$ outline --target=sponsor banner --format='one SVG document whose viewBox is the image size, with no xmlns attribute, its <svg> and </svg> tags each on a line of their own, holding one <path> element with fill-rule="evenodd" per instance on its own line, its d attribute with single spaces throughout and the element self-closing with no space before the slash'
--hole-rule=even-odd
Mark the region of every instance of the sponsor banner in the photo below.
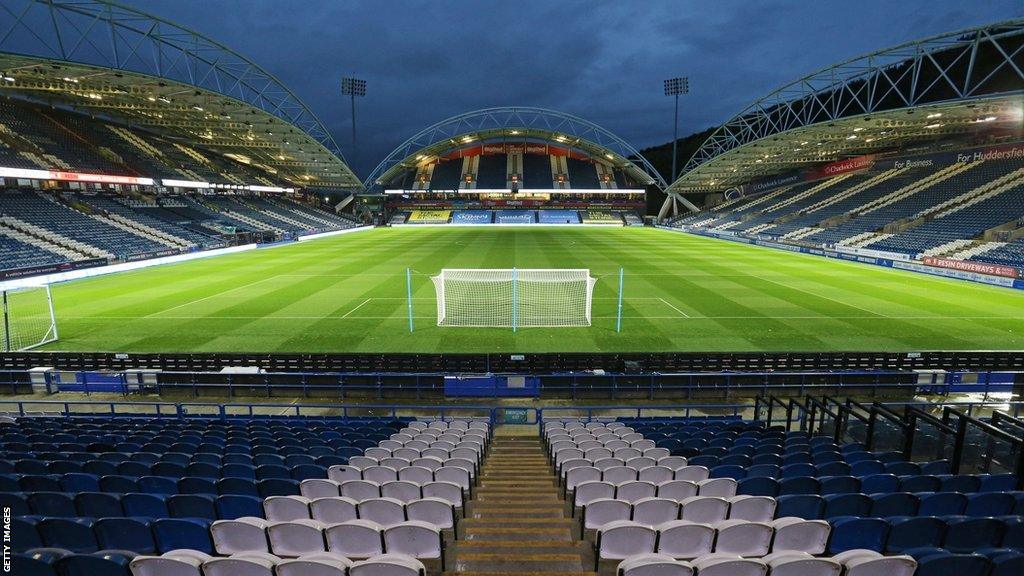
<svg viewBox="0 0 1024 576">
<path fill-rule="evenodd" d="M 127 176 L 92 174 L 63 171 L 43 170 L 0 167 L 0 177 L 22 179 L 43 180 L 75 181 L 120 184 L 153 185 L 155 181 L 150 178 Z"/>
<path fill-rule="evenodd" d="M 0 280 L 7 280 L 47 274 L 51 274 L 106 265 L 107 259 L 98 258 L 96 259 L 84 260 L 72 262 L 49 265 L 7 270 L 0 270 Z"/>
<path fill-rule="evenodd" d="M 784 186 L 796 184 L 805 181 L 805 175 L 801 172 L 797 171 L 752 182 L 738 187 L 739 195 L 743 196 L 756 194 Z"/>
<path fill-rule="evenodd" d="M 988 263 L 941 258 L 931 257 L 923 257 L 923 261 L 925 265 L 939 268 L 959 270 L 973 273 L 1014 278 L 1024 278 L 1024 269 Z"/>
<path fill-rule="evenodd" d="M 836 161 L 819 168 L 809 171 L 804 179 L 809 180 L 823 179 L 867 169 L 873 166 L 875 159 L 875 155 L 866 155 L 852 158 Z"/>
<path fill-rule="evenodd" d="M 892 262 L 891 267 L 899 269 L 908 270 L 934 275 L 971 281 L 1007 287 L 1013 287 L 1017 284 L 1013 278 L 994 276 L 960 270 L 934 267 L 914 262 Z"/>
<path fill-rule="evenodd" d="M 541 155 L 548 154 L 548 149 L 547 145 L 543 144 L 525 143 L 525 153 L 530 154 L 539 154 Z"/>
<path fill-rule="evenodd" d="M 892 260 L 901 260 L 908 261 L 912 260 L 911 256 L 907 254 L 863 248 L 853 248 L 838 246 L 835 249 L 836 252 L 866 256 L 876 258 L 882 258 Z"/>
</svg>

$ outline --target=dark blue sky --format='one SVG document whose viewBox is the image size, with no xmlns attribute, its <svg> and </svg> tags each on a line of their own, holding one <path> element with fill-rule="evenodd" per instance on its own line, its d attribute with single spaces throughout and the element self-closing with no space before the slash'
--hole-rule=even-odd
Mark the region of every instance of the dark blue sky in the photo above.
<svg viewBox="0 0 1024 576">
<path fill-rule="evenodd" d="M 364 178 L 391 149 L 425 126 L 458 113 L 491 106 L 514 105 L 543 106 L 579 115 L 606 127 L 639 148 L 672 140 L 672 100 L 661 93 L 663 78 L 688 74 L 692 91 L 681 103 L 680 136 L 718 124 L 771 90 L 818 69 L 858 55 L 914 39 L 1024 15 L 1023 0 L 948 1 L 944 0 L 686 0 L 601 2 L 581 0 L 459 1 L 309 0 L 123 0 L 143 10 L 203 33 L 258 63 L 289 86 L 326 124 L 359 176 Z M 340 76 L 353 73 L 368 81 L 368 96 L 357 102 L 359 151 L 353 156 L 350 145 L 349 104 L 339 95 Z"/>
</svg>

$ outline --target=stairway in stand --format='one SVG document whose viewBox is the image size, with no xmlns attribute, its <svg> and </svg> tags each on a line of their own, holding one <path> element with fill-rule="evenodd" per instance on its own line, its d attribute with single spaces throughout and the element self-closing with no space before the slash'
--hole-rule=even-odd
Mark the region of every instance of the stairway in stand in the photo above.
<svg viewBox="0 0 1024 576">
<path fill-rule="evenodd" d="M 481 471 L 478 483 L 466 508 L 466 518 L 460 520 L 458 540 L 449 545 L 446 565 L 449 576 L 491 576 L 509 575 L 593 576 L 594 561 L 592 547 L 579 538 L 580 528 L 578 521 L 572 517 L 571 506 L 561 497 L 556 475 L 538 436 L 505 436 L 495 435 Z"/>
</svg>

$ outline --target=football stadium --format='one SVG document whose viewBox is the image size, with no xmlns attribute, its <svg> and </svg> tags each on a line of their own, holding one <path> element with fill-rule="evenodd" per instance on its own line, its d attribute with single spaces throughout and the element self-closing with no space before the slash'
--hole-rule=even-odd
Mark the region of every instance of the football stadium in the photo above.
<svg viewBox="0 0 1024 576">
<path fill-rule="evenodd" d="M 373 47 L 344 37 L 344 50 L 374 52 L 364 76 L 338 74 L 328 99 L 306 80 L 325 71 L 330 40 L 313 32 L 285 34 L 302 16 L 329 22 L 339 6 L 272 8 L 275 23 L 262 22 L 264 0 L 197 4 L 81 0 L 0 0 L 0 506 L 3 512 L 3 572 L 23 576 L 1018 576 L 1024 573 L 1024 21 L 1019 10 L 973 28 L 950 17 L 939 33 L 918 37 L 875 35 L 854 26 L 836 33 L 835 62 L 820 69 L 758 53 L 761 77 L 689 94 L 722 42 L 699 34 L 687 44 L 692 74 L 657 82 L 676 114 L 655 123 L 672 141 L 647 134 L 634 96 L 567 78 L 558 89 L 588 88 L 569 110 L 545 105 L 545 72 L 537 61 L 534 100 L 481 102 L 469 68 L 452 67 L 431 35 L 421 37 L 416 61 L 389 29 Z M 781 79 L 716 119 L 709 130 L 679 137 L 680 97 L 709 114 L 764 78 Z M 417 110 L 375 102 L 357 137 L 356 104 L 400 74 Z M 251 32 L 225 15 L 247 4 L 265 47 L 261 57 L 233 47 Z M 807 39 L 772 36 L 771 45 L 806 50 L 821 14 L 807 5 Z M 437 106 L 419 91 L 449 78 L 460 86 Z M 901 38 L 863 51 L 845 51 L 844 36 Z M 207 35 L 162 14 L 197 13 Z M 504 51 L 498 31 L 470 57 Z M 681 72 L 629 59 L 657 78 Z M 611 121 L 601 99 L 622 108 Z M 374 10 L 352 5 L 355 22 Z"/>
</svg>

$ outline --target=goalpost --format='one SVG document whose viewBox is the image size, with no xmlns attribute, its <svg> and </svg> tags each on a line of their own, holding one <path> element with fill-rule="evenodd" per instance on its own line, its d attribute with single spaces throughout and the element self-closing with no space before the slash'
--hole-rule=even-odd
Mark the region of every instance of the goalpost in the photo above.
<svg viewBox="0 0 1024 576">
<path fill-rule="evenodd" d="M 48 285 L 40 286 L 0 290 L 0 347 L 0 351 L 8 352 L 28 350 L 57 340 L 58 336 L 51 291 Z"/>
<path fill-rule="evenodd" d="M 593 289 L 598 279 L 590 276 L 589 269 L 444 269 L 437 275 L 432 277 L 437 299 L 437 326 L 488 327 L 502 327 L 516 329 L 524 327 L 583 327 L 591 325 Z"/>
</svg>

